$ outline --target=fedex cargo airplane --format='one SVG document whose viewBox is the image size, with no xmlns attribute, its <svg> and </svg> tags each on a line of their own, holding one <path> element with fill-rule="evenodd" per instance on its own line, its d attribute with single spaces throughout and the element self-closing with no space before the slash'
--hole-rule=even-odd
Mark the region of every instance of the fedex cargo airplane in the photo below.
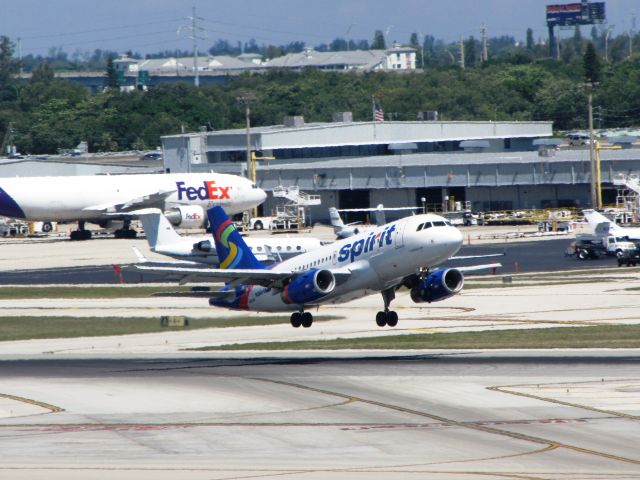
<svg viewBox="0 0 640 480">
<path fill-rule="evenodd" d="M 221 264 L 219 269 L 204 269 L 138 266 L 138 270 L 190 275 L 227 282 L 221 290 L 168 293 L 162 295 L 208 297 L 210 305 L 230 309 L 272 312 L 293 311 L 290 320 L 293 327 L 311 327 L 313 320 L 312 314 L 306 310 L 320 304 L 345 302 L 378 292 L 382 294 L 384 309 L 377 313 L 376 322 L 379 327 L 397 325 L 398 317 L 396 312 L 388 309 L 398 287 L 405 286 L 410 289 L 411 299 L 417 303 L 441 301 L 461 291 L 464 281 L 462 270 L 479 270 L 488 266 L 436 269 L 437 265 L 452 257 L 461 247 L 463 240 L 462 234 L 445 219 L 435 214 L 416 215 L 392 222 L 300 255 L 268 268 L 255 257 L 221 207 L 214 207 L 207 212 Z"/>
<path fill-rule="evenodd" d="M 30 221 L 62 222 L 67 221 L 78 221 L 78 230 L 72 232 L 71 240 L 89 239 L 92 233 L 84 228 L 86 222 L 98 224 L 106 228 L 114 225 L 114 221 L 123 221 L 123 227 L 115 232 L 117 238 L 134 238 L 136 232 L 130 228 L 131 216 L 126 213 L 138 209 L 152 207 L 161 208 L 174 224 L 186 227 L 199 227 L 205 224 L 206 209 L 221 205 L 231 213 L 238 213 L 256 206 L 265 200 L 266 193 L 249 180 L 238 176 L 216 173 L 176 173 L 172 174 L 143 174 L 8 178 L 0 179 L 0 215 Z"/>
</svg>

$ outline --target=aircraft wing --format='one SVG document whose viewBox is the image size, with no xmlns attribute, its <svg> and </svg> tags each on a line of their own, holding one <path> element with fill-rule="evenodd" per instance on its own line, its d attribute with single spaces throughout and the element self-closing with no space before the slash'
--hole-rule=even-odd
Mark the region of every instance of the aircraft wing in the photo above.
<svg viewBox="0 0 640 480">
<path fill-rule="evenodd" d="M 98 213 L 108 213 L 113 214 L 129 212 L 132 209 L 137 209 L 149 207 L 156 207 L 162 204 L 163 201 L 176 191 L 174 188 L 170 190 L 159 190 L 120 202 L 116 203 L 108 203 L 100 205 L 96 205 L 85 207 L 83 211 L 92 211 Z"/>
<path fill-rule="evenodd" d="M 469 256 L 457 256 L 449 257 L 448 261 L 449 260 L 465 260 L 469 259 L 486 258 L 502 256 L 506 256 L 506 252 L 502 252 L 504 253 L 494 254 L 473 255 Z"/>
<path fill-rule="evenodd" d="M 305 272 L 283 271 L 278 271 L 259 269 L 219 269 L 161 266 L 155 266 L 136 264 L 132 268 L 142 272 L 148 272 L 161 274 L 164 273 L 174 278 L 179 276 L 181 284 L 194 280 L 203 281 L 225 282 L 232 286 L 242 284 L 253 284 L 267 287 L 280 288 L 289 280 L 294 278 Z M 344 282 L 352 273 L 351 269 L 343 268 L 341 269 L 331 270 L 338 284 Z"/>
<path fill-rule="evenodd" d="M 494 269 L 502 267 L 502 263 L 489 263 L 491 264 L 475 265 L 463 267 L 455 267 L 455 269 L 460 271 L 463 272 L 476 271 L 481 270 Z"/>
</svg>

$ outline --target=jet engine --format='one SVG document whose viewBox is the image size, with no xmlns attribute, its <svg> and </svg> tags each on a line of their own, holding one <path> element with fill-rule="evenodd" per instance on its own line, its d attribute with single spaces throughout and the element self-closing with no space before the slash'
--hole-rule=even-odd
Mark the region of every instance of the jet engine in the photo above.
<svg viewBox="0 0 640 480">
<path fill-rule="evenodd" d="M 204 226 L 206 217 L 202 208 L 202 207 L 195 205 L 182 205 L 170 209 L 165 212 L 166 217 L 172 225 L 184 228 L 199 228 Z"/>
<path fill-rule="evenodd" d="M 288 304 L 303 304 L 315 301 L 323 297 L 332 292 L 336 284 L 335 278 L 332 272 L 328 270 L 313 269 L 297 277 L 290 282 L 284 289 L 281 295 L 284 302 Z"/>
<path fill-rule="evenodd" d="M 215 249 L 214 248 L 211 241 L 207 240 L 202 240 L 204 241 L 200 241 L 193 244 L 193 249 L 197 251 L 202 252 L 208 253 Z"/>
<path fill-rule="evenodd" d="M 463 288 L 464 280 L 463 274 L 458 269 L 443 269 L 429 274 L 410 290 L 411 299 L 416 303 L 429 303 L 443 300 L 456 294 Z"/>
</svg>

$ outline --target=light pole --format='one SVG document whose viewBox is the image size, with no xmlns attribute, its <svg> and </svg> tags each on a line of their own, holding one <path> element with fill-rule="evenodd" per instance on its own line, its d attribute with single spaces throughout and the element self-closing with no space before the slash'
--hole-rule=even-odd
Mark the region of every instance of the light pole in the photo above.
<svg viewBox="0 0 640 480">
<path fill-rule="evenodd" d="M 421 197 L 421 199 L 423 214 L 426 214 L 426 199 L 425 197 Z"/>
<path fill-rule="evenodd" d="M 250 116 L 251 110 L 251 105 L 255 103 L 256 97 L 254 93 L 250 92 L 244 92 L 236 97 L 238 103 L 245 106 L 246 134 L 246 177 L 254 183 L 256 183 L 254 162 L 251 150 Z M 256 209 L 254 209 L 253 215 L 256 216 Z"/>
</svg>

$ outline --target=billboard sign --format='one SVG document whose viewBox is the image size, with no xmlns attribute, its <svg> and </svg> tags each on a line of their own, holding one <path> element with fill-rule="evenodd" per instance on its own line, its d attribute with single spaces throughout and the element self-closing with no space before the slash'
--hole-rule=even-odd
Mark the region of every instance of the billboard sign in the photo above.
<svg viewBox="0 0 640 480">
<path fill-rule="evenodd" d="M 605 22 L 605 6 L 604 2 L 589 3 L 585 1 L 578 3 L 547 5 L 546 10 L 547 26 L 563 26 L 584 25 Z"/>
</svg>

